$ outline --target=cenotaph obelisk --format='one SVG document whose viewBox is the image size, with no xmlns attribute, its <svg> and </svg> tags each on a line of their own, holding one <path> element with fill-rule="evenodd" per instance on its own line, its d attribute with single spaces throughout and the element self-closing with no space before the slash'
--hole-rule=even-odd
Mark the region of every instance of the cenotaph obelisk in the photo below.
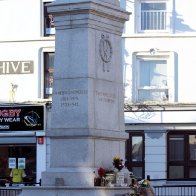
<svg viewBox="0 0 196 196">
<path fill-rule="evenodd" d="M 124 158 L 125 150 L 125 141 L 128 136 L 125 132 L 124 124 L 122 63 L 121 60 L 122 52 L 121 48 L 122 40 L 121 36 L 124 24 L 128 19 L 129 13 L 120 8 L 119 0 L 58 0 L 48 4 L 48 11 L 53 14 L 56 33 L 55 36 L 55 51 L 54 80 L 51 115 L 51 124 L 50 129 L 46 133 L 50 147 L 49 153 L 49 167 L 46 171 L 42 173 L 42 187 L 29 187 L 23 189 L 22 196 L 57 196 L 69 195 L 80 196 L 113 196 L 117 194 L 128 193 L 130 189 L 119 187 L 94 187 L 94 172 L 100 167 L 108 168 L 112 166 L 112 158 L 117 155 Z"/>
</svg>

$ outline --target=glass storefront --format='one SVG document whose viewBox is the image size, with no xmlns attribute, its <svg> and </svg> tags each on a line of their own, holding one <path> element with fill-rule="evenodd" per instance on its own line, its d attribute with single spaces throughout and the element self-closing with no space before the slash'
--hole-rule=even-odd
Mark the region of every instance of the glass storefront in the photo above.
<svg viewBox="0 0 196 196">
<path fill-rule="evenodd" d="M 23 178 L 23 182 L 28 182 L 35 183 L 36 181 L 36 144 L 4 144 L 0 145 L 0 179 L 5 179 L 10 181 L 11 183 L 12 179 L 10 176 L 11 171 L 11 167 L 16 168 L 20 167 L 20 161 L 23 160 L 23 165 L 26 176 L 26 177 Z M 13 161 L 12 163 L 9 161 L 14 160 L 15 160 L 13 164 Z"/>
<path fill-rule="evenodd" d="M 37 144 L 36 135 L 37 131 L 44 131 L 44 105 L 19 105 L 19 104 L 15 106 L 11 105 L 0 106 L 0 111 L 0 186 L 4 185 L 8 182 L 12 184 L 22 183 L 26 184 L 31 185 L 35 184 L 38 177 L 40 180 L 41 175 L 40 174 L 43 168 L 43 163 L 37 163 L 36 156 L 40 157 L 42 153 L 46 153 L 45 152 L 39 143 Z M 39 150 L 41 148 L 41 152 Z"/>
</svg>

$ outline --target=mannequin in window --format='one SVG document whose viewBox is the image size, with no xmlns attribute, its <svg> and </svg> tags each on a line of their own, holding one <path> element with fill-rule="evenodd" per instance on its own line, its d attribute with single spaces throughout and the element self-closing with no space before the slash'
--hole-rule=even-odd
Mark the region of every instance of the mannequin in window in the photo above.
<svg viewBox="0 0 196 196">
<path fill-rule="evenodd" d="M 10 175 L 11 178 L 12 176 L 12 182 L 15 183 L 19 183 L 23 182 L 23 178 L 27 176 L 26 175 L 24 169 L 12 168 Z"/>
</svg>

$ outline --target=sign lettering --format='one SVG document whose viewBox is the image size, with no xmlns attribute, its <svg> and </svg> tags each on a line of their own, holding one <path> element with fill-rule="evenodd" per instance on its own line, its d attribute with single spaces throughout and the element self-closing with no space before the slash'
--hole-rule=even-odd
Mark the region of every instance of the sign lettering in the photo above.
<svg viewBox="0 0 196 196">
<path fill-rule="evenodd" d="M 0 117 L 19 117 L 19 115 L 21 111 L 21 109 L 3 109 L 5 110 L 0 110 Z"/>
<path fill-rule="evenodd" d="M 0 75 L 7 74 L 32 74 L 34 71 L 34 62 L 32 61 L 0 61 Z"/>
</svg>

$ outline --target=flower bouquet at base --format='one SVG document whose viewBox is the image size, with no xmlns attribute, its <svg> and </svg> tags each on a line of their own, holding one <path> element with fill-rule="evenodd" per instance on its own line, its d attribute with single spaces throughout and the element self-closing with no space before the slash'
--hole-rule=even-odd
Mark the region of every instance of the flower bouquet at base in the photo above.
<svg viewBox="0 0 196 196">
<path fill-rule="evenodd" d="M 119 172 L 124 166 L 123 163 L 123 159 L 122 159 L 118 156 L 114 156 L 113 159 L 113 164 L 115 170 L 116 168 Z"/>
<path fill-rule="evenodd" d="M 105 172 L 106 172 L 104 168 L 102 167 L 101 166 L 98 170 L 98 177 L 95 177 L 94 180 L 94 186 L 105 186 L 105 180 L 106 182 L 105 177 Z"/>
</svg>

